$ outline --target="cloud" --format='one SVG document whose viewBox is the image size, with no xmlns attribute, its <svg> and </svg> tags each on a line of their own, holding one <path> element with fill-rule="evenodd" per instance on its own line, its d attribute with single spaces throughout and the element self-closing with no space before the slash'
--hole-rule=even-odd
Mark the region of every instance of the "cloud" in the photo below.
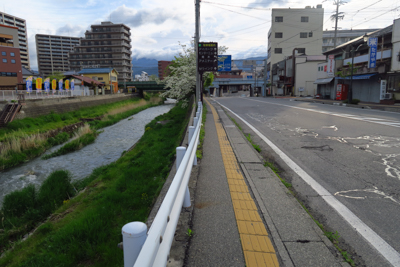
<svg viewBox="0 0 400 267">
<path fill-rule="evenodd" d="M 170 45 L 166 46 L 165 46 L 161 49 L 157 48 L 153 49 L 148 49 L 139 47 L 135 48 L 132 49 L 132 58 L 141 59 L 139 58 L 144 58 L 162 60 L 171 60 L 181 52 L 182 52 L 182 48 L 178 43 Z M 181 43 L 182 45 L 186 45 L 187 47 L 191 45 L 190 43 Z"/>
<path fill-rule="evenodd" d="M 290 1 L 284 0 L 255 0 L 255 1 L 247 5 L 249 7 L 269 7 L 273 5 L 279 4 L 280 5 L 284 5 L 288 3 Z"/>
<path fill-rule="evenodd" d="M 124 5 L 119 7 L 110 14 L 112 21 L 117 21 L 125 24 L 129 26 L 134 28 L 139 27 L 143 25 L 150 24 L 160 25 L 169 20 L 180 21 L 179 17 L 178 17 L 171 13 L 168 13 L 166 9 L 156 8 L 151 10 L 147 9 L 143 9 L 139 10 L 139 11 L 133 8 L 129 8 Z"/>
<path fill-rule="evenodd" d="M 261 46 L 253 47 L 245 51 L 237 53 L 233 53 L 233 59 L 244 59 L 254 57 L 264 57 L 266 58 L 268 53 L 268 49 L 266 46 L 262 45 Z M 229 53 L 229 50 L 228 51 Z"/>
<path fill-rule="evenodd" d="M 58 28 L 56 31 L 56 35 L 61 35 L 75 37 L 83 37 L 84 35 L 85 29 L 82 27 L 78 25 L 76 25 L 72 26 L 71 24 L 67 24 L 63 26 Z"/>
</svg>

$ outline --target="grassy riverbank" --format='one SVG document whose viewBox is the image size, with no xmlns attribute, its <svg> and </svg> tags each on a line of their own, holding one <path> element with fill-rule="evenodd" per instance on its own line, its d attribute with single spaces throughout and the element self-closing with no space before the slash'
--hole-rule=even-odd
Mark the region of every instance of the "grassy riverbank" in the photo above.
<svg viewBox="0 0 400 267">
<path fill-rule="evenodd" d="M 6 253 L 0 260 L 0 266 L 123 266 L 123 252 L 116 246 L 122 240 L 121 229 L 124 224 L 133 221 L 145 221 L 151 208 L 165 181 L 175 156 L 175 150 L 182 138 L 187 124 L 187 108 L 183 109 L 179 104 L 168 113 L 159 116 L 146 126 L 146 132 L 131 151 L 124 154 L 118 161 L 94 170 L 92 175 L 81 181 L 74 184 L 77 189 L 85 187 L 78 195 L 61 206 L 51 217 L 47 222 L 40 226 L 27 241 L 14 243 L 14 249 Z"/>
<path fill-rule="evenodd" d="M 88 123 L 96 130 L 114 124 L 145 109 L 159 104 L 160 98 L 153 97 L 148 101 L 137 98 L 130 99 L 115 103 L 96 106 L 95 107 L 83 108 L 77 111 L 70 112 L 59 114 L 51 114 L 34 118 L 27 118 L 20 120 L 16 120 L 7 125 L 7 127 L 0 129 L 0 171 L 13 167 L 41 155 L 48 149 L 55 145 L 65 142 L 70 138 L 69 134 L 64 133 L 60 133 L 53 138 L 48 138 L 48 131 L 55 130 L 78 122 L 83 119 L 101 117 L 102 115 L 102 120 L 93 120 Z"/>
</svg>

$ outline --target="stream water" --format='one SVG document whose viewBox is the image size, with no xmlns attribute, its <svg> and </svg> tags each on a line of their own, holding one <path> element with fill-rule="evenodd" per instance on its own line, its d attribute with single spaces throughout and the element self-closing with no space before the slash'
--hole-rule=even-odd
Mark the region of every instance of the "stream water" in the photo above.
<svg viewBox="0 0 400 267">
<path fill-rule="evenodd" d="M 14 168 L 0 173 L 0 204 L 5 195 L 12 191 L 20 189 L 29 184 L 34 184 L 38 186 L 46 179 L 51 172 L 61 169 L 68 170 L 72 176 L 72 180 L 78 180 L 90 175 L 95 168 L 108 164 L 117 160 L 123 152 L 127 150 L 139 140 L 144 133 L 145 125 L 152 121 L 156 117 L 169 111 L 175 105 L 169 104 L 150 108 L 121 121 L 111 126 L 101 129 L 105 131 L 100 133 L 95 142 L 75 152 L 45 160 L 38 158 Z M 47 151 L 45 154 L 48 154 L 63 146 L 59 145 Z"/>
</svg>

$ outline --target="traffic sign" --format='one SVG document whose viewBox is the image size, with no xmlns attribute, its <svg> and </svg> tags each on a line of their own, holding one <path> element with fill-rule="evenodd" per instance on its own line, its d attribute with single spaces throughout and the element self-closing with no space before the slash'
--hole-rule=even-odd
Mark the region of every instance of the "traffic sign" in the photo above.
<svg viewBox="0 0 400 267">
<path fill-rule="evenodd" d="M 218 71 L 218 43 L 214 42 L 201 42 L 199 43 L 198 52 L 198 69 L 201 74 L 201 72 L 212 71 Z"/>
</svg>

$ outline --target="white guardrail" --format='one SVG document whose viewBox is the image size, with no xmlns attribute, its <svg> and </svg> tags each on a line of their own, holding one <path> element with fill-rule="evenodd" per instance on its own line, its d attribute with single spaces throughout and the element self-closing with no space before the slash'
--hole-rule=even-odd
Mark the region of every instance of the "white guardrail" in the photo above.
<svg viewBox="0 0 400 267">
<path fill-rule="evenodd" d="M 188 184 L 193 165 L 197 165 L 196 151 L 198 145 L 201 125 L 202 111 L 202 102 L 198 102 L 198 108 L 193 122 L 193 126 L 189 126 L 189 143 L 188 148 L 180 147 L 176 147 L 176 173 L 167 193 L 147 234 L 147 226 L 142 222 L 132 222 L 122 226 L 124 262 L 124 267 L 135 267 L 166 266 L 171 246 L 182 207 L 191 207 L 189 188 L 188 190 Z"/>
</svg>

